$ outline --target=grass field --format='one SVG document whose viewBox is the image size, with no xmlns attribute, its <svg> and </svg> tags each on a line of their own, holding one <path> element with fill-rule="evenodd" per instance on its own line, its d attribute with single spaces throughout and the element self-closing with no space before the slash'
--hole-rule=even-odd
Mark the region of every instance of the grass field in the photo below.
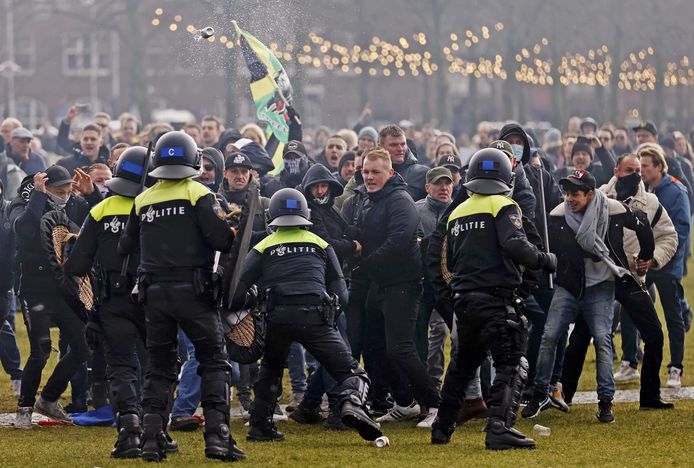
<svg viewBox="0 0 694 468">
<path fill-rule="evenodd" d="M 451 443 L 446 446 L 430 446 L 428 431 L 415 429 L 414 423 L 402 423 L 384 427 L 392 446 L 380 449 L 362 440 L 354 432 L 328 432 L 317 426 L 302 426 L 291 421 L 277 425 L 286 435 L 286 441 L 279 443 L 249 443 L 245 441 L 246 428 L 239 422 L 232 422 L 232 432 L 249 457 L 242 466 L 318 466 L 327 467 L 358 466 L 378 467 L 383 466 L 489 466 L 500 467 L 539 466 L 694 466 L 694 401 L 679 401 L 674 411 L 639 411 L 637 403 L 621 404 L 616 406 L 616 424 L 600 425 L 595 418 L 595 405 L 574 405 L 568 415 L 552 410 L 545 411 L 537 422 L 552 429 L 552 435 L 547 438 L 538 438 L 538 449 L 533 451 L 488 452 L 484 448 L 483 421 L 477 420 L 458 428 Z M 101 467 L 140 464 L 141 460 L 117 461 L 108 458 L 116 433 L 110 428 L 43 427 L 27 431 L 0 427 L 0 466 L 54 466 Z M 204 458 L 202 433 L 174 433 L 181 447 L 180 453 L 170 456 L 167 462 L 169 466 L 198 466 L 219 464 Z M 7 375 L 0 372 L 0 413 L 15 412 L 16 402 L 12 396 Z M 578 390 L 595 391 L 595 357 L 591 347 Z M 694 338 L 688 333 L 682 386 L 694 386 L 693 359 Z M 28 353 L 28 343 L 24 325 L 18 316 L 18 336 L 24 362 Z M 694 303 L 694 279 L 690 278 L 684 281 L 690 303 Z M 517 427 L 529 435 L 535 421 L 520 420 Z M 664 383 L 669 350 L 666 339 L 661 377 Z M 638 384 L 618 385 L 619 389 L 638 388 Z M 57 358 L 55 353 L 46 368 L 52 368 Z"/>
</svg>

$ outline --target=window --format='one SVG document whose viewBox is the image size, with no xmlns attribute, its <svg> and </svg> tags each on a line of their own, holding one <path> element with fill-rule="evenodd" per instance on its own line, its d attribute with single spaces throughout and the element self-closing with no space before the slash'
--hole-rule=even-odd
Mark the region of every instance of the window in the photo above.
<svg viewBox="0 0 694 468">
<path fill-rule="evenodd" d="M 15 103 L 15 117 L 20 120 L 25 128 L 32 129 L 37 129 L 41 125 L 43 120 L 49 117 L 47 107 L 42 101 L 27 97 L 17 97 Z M 8 110 L 7 105 L 3 103 L 0 107 L 0 115 L 7 115 Z"/>
<path fill-rule="evenodd" d="M 26 36 L 24 37 L 20 36 L 15 38 L 14 45 L 15 50 L 14 54 L 15 63 L 21 67 L 17 74 L 20 76 L 29 76 L 34 74 L 36 61 L 36 39 L 32 36 Z"/>
<path fill-rule="evenodd" d="M 113 55 L 117 49 L 117 36 L 106 32 L 93 33 L 75 38 L 74 37 L 64 40 L 63 53 L 63 71 L 66 76 L 86 76 L 95 75 L 99 77 L 108 76 L 111 74 L 112 62 Z"/>
</svg>

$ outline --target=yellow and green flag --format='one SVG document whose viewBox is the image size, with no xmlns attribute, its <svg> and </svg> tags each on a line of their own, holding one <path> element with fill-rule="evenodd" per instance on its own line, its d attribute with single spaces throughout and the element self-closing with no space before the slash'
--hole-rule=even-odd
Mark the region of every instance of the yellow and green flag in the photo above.
<svg viewBox="0 0 694 468">
<path fill-rule="evenodd" d="M 286 108 L 291 104 L 291 97 L 292 89 L 286 72 L 277 58 L 266 46 L 251 34 L 239 28 L 235 20 L 233 23 L 238 41 L 248 68 L 251 74 L 250 85 L 251 92 L 256 108 L 258 120 L 267 122 L 266 134 L 268 141 L 266 149 L 275 164 L 275 174 L 282 170 L 282 152 L 289 138 L 290 117 Z"/>
</svg>

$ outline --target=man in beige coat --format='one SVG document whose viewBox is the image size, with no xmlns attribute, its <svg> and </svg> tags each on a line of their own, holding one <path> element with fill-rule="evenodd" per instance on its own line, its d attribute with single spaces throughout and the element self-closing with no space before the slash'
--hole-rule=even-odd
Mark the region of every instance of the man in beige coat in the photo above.
<svg viewBox="0 0 694 468">
<path fill-rule="evenodd" d="M 627 205 L 644 223 L 648 222 L 652 228 L 655 245 L 652 261 L 642 261 L 637 259 L 640 247 L 634 231 L 624 229 L 623 249 L 628 259 L 631 274 L 617 279 L 615 299 L 622 305 L 622 339 L 623 361 L 614 377 L 616 382 L 635 380 L 639 378 L 636 358 L 638 342 L 636 333 L 637 329 L 645 344 L 641 380 L 640 405 L 641 409 L 670 409 L 673 405 L 661 399 L 659 371 L 662 361 L 662 351 L 664 340 L 661 324 L 657 316 L 653 301 L 645 289 L 645 274 L 650 269 L 657 269 L 667 264 L 676 252 L 678 240 L 674 225 L 655 195 L 647 192 L 640 176 L 640 162 L 637 156 L 631 153 L 625 153 L 618 159 L 613 178 L 599 189 L 610 198 L 616 199 Z M 570 400 L 575 391 L 583 360 L 590 338 L 585 322 L 577 320 L 565 357 L 562 381 L 566 397 Z"/>
</svg>

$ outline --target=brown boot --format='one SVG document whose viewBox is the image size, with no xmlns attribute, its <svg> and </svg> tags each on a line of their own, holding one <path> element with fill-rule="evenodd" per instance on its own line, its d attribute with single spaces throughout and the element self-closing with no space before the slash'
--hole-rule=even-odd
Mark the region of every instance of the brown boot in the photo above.
<svg viewBox="0 0 694 468">
<path fill-rule="evenodd" d="M 457 416 L 456 422 L 460 425 L 474 418 L 485 418 L 487 415 L 487 407 L 482 397 L 471 400 L 466 400 L 460 409 Z"/>
</svg>

